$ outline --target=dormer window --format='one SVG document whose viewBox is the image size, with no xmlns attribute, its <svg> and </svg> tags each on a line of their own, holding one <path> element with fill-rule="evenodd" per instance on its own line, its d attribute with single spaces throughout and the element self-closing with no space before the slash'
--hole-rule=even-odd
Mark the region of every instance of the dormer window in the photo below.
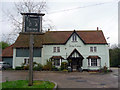
<svg viewBox="0 0 120 90">
<path fill-rule="evenodd" d="M 73 42 L 76 42 L 77 40 L 77 35 L 75 34 L 73 34 L 72 39 Z"/>
</svg>

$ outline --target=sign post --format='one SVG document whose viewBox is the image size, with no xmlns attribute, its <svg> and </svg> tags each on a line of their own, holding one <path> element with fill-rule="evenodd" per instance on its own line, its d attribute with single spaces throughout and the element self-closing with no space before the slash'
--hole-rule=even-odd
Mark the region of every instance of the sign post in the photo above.
<svg viewBox="0 0 120 90">
<path fill-rule="evenodd" d="M 28 85 L 31 86 L 33 85 L 33 47 L 34 39 L 33 38 L 35 37 L 33 37 L 35 33 L 39 33 L 38 32 L 42 33 L 42 16 L 46 15 L 42 13 L 21 13 L 23 16 L 23 23 L 22 30 L 23 28 L 22 32 L 24 33 L 24 32 L 28 34 L 30 34 L 29 47 L 29 81 Z"/>
<path fill-rule="evenodd" d="M 30 55 L 29 60 L 29 86 L 32 86 L 33 84 L 33 36 L 34 35 L 30 34 L 30 41 L 29 45 L 30 43 L 29 55 Z"/>
</svg>

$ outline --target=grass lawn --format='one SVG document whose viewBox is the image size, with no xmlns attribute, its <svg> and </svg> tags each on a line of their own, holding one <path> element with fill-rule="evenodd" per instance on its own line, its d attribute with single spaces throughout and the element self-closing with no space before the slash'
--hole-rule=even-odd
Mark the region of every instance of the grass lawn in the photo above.
<svg viewBox="0 0 120 90">
<path fill-rule="evenodd" d="M 54 83 L 47 81 L 36 81 L 38 80 L 34 81 L 33 82 L 33 86 L 28 86 L 28 81 L 26 80 L 19 80 L 15 81 L 11 81 L 3 82 L 2 84 L 2 88 L 49 88 L 53 89 L 55 85 Z"/>
</svg>

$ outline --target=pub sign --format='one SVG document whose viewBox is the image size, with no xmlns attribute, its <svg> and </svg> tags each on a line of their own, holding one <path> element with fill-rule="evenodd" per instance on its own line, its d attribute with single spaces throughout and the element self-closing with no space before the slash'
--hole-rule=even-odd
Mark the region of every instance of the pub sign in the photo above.
<svg viewBox="0 0 120 90">
<path fill-rule="evenodd" d="M 26 16 L 25 17 L 25 32 L 39 32 L 40 28 L 40 17 Z"/>
</svg>

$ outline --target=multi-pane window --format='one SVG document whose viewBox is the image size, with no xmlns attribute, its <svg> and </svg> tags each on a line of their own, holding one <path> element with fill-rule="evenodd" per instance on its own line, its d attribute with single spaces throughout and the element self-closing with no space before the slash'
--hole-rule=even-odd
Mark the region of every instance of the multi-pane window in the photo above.
<svg viewBox="0 0 120 90">
<path fill-rule="evenodd" d="M 53 52 L 56 52 L 56 47 L 53 47 Z"/>
<path fill-rule="evenodd" d="M 93 47 L 90 47 L 90 52 L 93 52 Z"/>
<path fill-rule="evenodd" d="M 88 59 L 88 66 L 90 66 L 90 59 Z"/>
<path fill-rule="evenodd" d="M 101 65 L 101 61 L 100 63 L 101 59 L 93 58 L 89 58 L 88 61 L 88 66 L 100 66 Z"/>
<path fill-rule="evenodd" d="M 60 47 L 57 47 L 57 52 L 60 52 Z"/>
<path fill-rule="evenodd" d="M 25 57 L 24 62 L 25 65 L 29 64 L 29 59 L 26 59 Z"/>
<path fill-rule="evenodd" d="M 75 34 L 73 34 L 72 39 L 73 42 L 76 42 L 77 40 L 77 35 Z"/>
<path fill-rule="evenodd" d="M 94 46 L 94 52 L 98 51 L 97 50 L 96 46 L 95 48 Z"/>
<path fill-rule="evenodd" d="M 54 59 L 54 64 L 55 66 L 59 66 L 60 64 L 60 59 L 56 59 L 55 61 Z"/>
<path fill-rule="evenodd" d="M 53 52 L 60 52 L 60 47 L 53 47 Z"/>
<path fill-rule="evenodd" d="M 97 66 L 97 59 L 91 59 L 91 66 Z"/>
<path fill-rule="evenodd" d="M 27 48 L 17 48 L 16 51 L 16 57 L 29 57 L 29 49 Z M 41 48 L 34 48 L 33 51 L 33 57 L 41 57 Z"/>
<path fill-rule="evenodd" d="M 90 52 L 97 52 L 97 47 L 90 47 Z"/>
</svg>

